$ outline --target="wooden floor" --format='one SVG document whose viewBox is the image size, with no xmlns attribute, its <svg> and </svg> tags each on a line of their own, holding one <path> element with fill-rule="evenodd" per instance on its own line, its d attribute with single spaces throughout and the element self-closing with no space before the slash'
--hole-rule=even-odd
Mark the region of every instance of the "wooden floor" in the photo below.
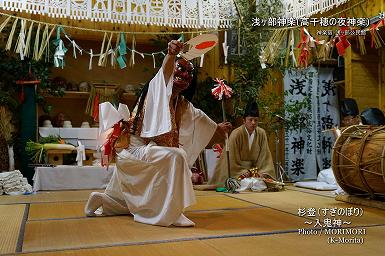
<svg viewBox="0 0 385 256">
<path fill-rule="evenodd" d="M 311 255 L 360 255 L 381 256 L 385 255 L 385 247 L 383 243 L 385 235 L 385 211 L 380 209 L 349 204 L 335 200 L 332 192 L 322 192 L 291 187 L 282 192 L 229 194 L 210 191 L 196 191 L 197 204 L 187 209 L 186 215 L 196 223 L 196 227 L 192 228 L 171 227 L 167 228 L 136 223 L 131 216 L 100 217 L 88 218 L 84 216 L 83 209 L 90 191 L 69 191 L 41 192 L 34 195 L 22 196 L 0 196 L 0 255 L 126 255 L 206 255 L 210 256 L 223 255 Z M 333 221 L 345 223 L 342 229 L 326 229 L 321 226 Z M 330 209 L 337 210 L 335 216 Z"/>
</svg>

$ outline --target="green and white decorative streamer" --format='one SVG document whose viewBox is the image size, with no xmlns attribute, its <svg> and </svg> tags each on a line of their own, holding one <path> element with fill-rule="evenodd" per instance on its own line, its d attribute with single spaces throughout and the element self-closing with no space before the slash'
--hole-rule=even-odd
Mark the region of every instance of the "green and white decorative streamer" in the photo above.
<svg viewBox="0 0 385 256">
<path fill-rule="evenodd" d="M 65 48 L 64 44 L 60 36 L 62 30 L 64 35 L 64 29 L 60 26 L 59 25 L 56 31 L 57 31 L 56 38 L 53 43 L 56 47 L 54 55 L 54 66 L 64 68 L 65 64 L 64 57 L 66 53 L 68 50 L 69 49 Z"/>
<path fill-rule="evenodd" d="M 119 55 L 116 59 L 121 69 L 125 68 L 127 66 L 126 63 L 127 61 L 125 56 L 127 53 L 126 39 L 124 34 L 122 33 L 121 33 L 118 47 L 118 51 Z"/>
</svg>

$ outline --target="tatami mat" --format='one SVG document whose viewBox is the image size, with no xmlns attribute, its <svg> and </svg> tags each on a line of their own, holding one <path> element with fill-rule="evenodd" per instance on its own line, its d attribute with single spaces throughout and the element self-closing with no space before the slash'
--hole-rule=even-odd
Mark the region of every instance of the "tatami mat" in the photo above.
<svg viewBox="0 0 385 256">
<path fill-rule="evenodd" d="M 17 244 L 22 223 L 25 209 L 25 205 L 0 205 L 0 254 L 8 253 L 12 253 L 16 252 Z"/>
<path fill-rule="evenodd" d="M 22 255 L 145 255 L 193 255 L 206 256 L 229 255 L 283 255 L 288 256 L 301 255 L 360 255 L 381 256 L 385 255 L 385 247 L 381 244 L 385 233 L 385 214 L 383 210 L 340 202 L 326 195 L 307 190 L 287 188 L 285 191 L 268 193 L 243 193 L 239 194 L 219 193 L 212 191 L 197 191 L 197 204 L 187 209 L 186 215 L 196 223 L 195 228 L 163 227 L 135 223 L 131 215 L 123 216 L 86 218 L 83 213 L 83 208 L 91 190 L 46 192 L 28 196 L 0 196 L 0 254 L 10 254 L 21 251 Z M 299 235 L 298 228 L 314 229 L 314 225 L 305 223 L 318 217 L 307 218 L 298 216 L 298 208 L 335 208 L 339 209 L 351 207 L 363 208 L 363 215 L 356 217 L 343 217 L 342 220 L 351 221 L 347 228 L 358 229 L 362 228 L 366 230 L 364 244 L 327 244 L 330 234 L 312 235 Z M 29 212 L 27 223 L 23 224 L 23 212 Z M 25 211 L 26 205 L 22 203 L 29 203 L 29 210 Z"/>
<path fill-rule="evenodd" d="M 69 218 L 76 218 L 85 217 L 84 211 L 85 201 L 81 201 L 79 202 L 74 202 L 52 203 L 47 203 L 31 204 L 29 211 L 28 220 L 56 219 Z"/>
<path fill-rule="evenodd" d="M 208 255 L 213 256 L 232 256 L 236 255 L 243 256 L 270 255 L 268 256 L 294 256 L 301 255 L 312 256 L 339 255 L 360 256 L 364 255 L 377 256 L 381 256 L 385 255 L 385 249 L 382 239 L 385 235 L 385 227 L 370 227 L 366 229 L 366 235 L 362 236 L 364 239 L 364 244 L 328 244 L 328 239 L 330 235 L 323 234 L 319 236 L 310 235 L 304 236 L 297 233 L 264 234 L 253 236 L 247 236 L 201 240 L 183 241 L 162 243 L 110 247 L 86 249 L 77 250 L 55 251 L 43 253 L 28 253 L 24 255 L 33 256 L 37 255 L 48 256 L 54 255 L 61 256 L 63 255 L 70 256 L 80 255 L 85 256 L 101 256 L 107 255 L 111 256 L 126 255 L 155 256 L 168 256 L 173 255 L 196 256 Z"/>
<path fill-rule="evenodd" d="M 85 217 L 84 212 L 85 201 L 81 201 L 79 202 L 73 202 L 51 203 L 45 203 L 31 204 L 29 212 L 28 220 L 54 219 L 71 218 L 78 218 Z M 215 194 L 213 195 L 201 196 L 197 196 L 197 204 L 194 205 L 186 209 L 186 211 L 195 211 L 225 209 L 252 208 L 259 207 L 254 204 L 233 198 L 228 197 L 222 194 Z"/>
<path fill-rule="evenodd" d="M 349 203 L 353 204 L 358 205 L 373 207 L 383 210 L 385 210 L 385 201 L 382 201 L 377 199 L 373 199 L 362 197 L 357 196 L 353 195 L 339 195 L 334 198 L 338 201 L 346 202 Z"/>
<path fill-rule="evenodd" d="M 339 209 L 353 207 L 362 209 L 363 213 L 366 218 L 362 218 L 362 216 L 357 217 L 345 218 L 344 220 L 353 221 L 355 225 L 378 224 L 385 224 L 385 215 L 384 211 L 379 209 L 350 204 L 341 201 L 337 201 L 333 198 L 324 197 L 298 191 L 292 191 L 288 190 L 283 192 L 267 193 L 243 194 L 228 194 L 228 196 L 254 203 L 263 206 L 268 207 L 293 214 L 297 215 L 300 208 L 304 209 L 315 208 L 317 209 L 328 208 L 326 209 L 335 208 Z"/>
<path fill-rule="evenodd" d="M 334 191 L 326 191 L 316 190 L 304 188 L 294 186 L 290 185 L 291 186 L 286 186 L 284 187 L 288 190 L 291 190 L 298 191 L 311 194 L 324 196 L 334 198 L 335 196 L 335 195 Z"/>
<path fill-rule="evenodd" d="M 191 206 L 186 209 L 186 211 L 206 210 L 219 209 L 240 208 L 252 207 L 256 207 L 256 205 L 254 204 L 243 201 L 234 198 L 230 198 L 233 200 L 229 200 L 227 196 L 222 193 L 216 193 L 218 194 L 203 196 L 196 196 L 197 204 Z"/>
<path fill-rule="evenodd" d="M 136 243 L 152 241 L 160 241 L 176 239 L 197 238 L 201 238 L 211 236 L 222 236 L 228 234 L 243 234 L 284 230 L 293 230 L 305 226 L 303 218 L 290 215 L 275 210 L 264 208 L 257 208 L 253 209 L 243 209 L 231 211 L 213 211 L 191 212 L 185 214 L 198 224 L 195 228 L 177 228 L 179 227 L 167 228 L 142 224 L 134 222 L 132 216 L 108 217 L 101 217 L 81 219 L 73 219 L 42 221 L 31 221 L 26 224 L 23 251 L 34 251 L 58 249 L 71 248 L 80 248 L 104 245 L 114 245 Z"/>
<path fill-rule="evenodd" d="M 219 194 L 221 193 L 219 193 L 214 190 L 207 190 L 203 191 L 199 190 L 194 190 L 194 191 L 197 197 L 198 196 L 206 196 Z"/>
<path fill-rule="evenodd" d="M 88 198 L 91 192 L 96 190 L 72 190 L 70 191 L 45 191 L 34 193 L 36 194 L 11 196 L 7 195 L 0 196 L 0 205 L 4 204 L 27 203 L 52 202 L 57 202 L 80 201 L 86 201 Z"/>
<path fill-rule="evenodd" d="M 40 191 L 33 194 L 27 195 L 18 195 L 14 196 L 4 195 L 0 196 L 0 205 L 7 204 L 27 203 L 56 202 L 60 202 L 83 201 L 87 201 L 89 196 L 91 192 L 96 191 L 102 192 L 104 190 L 70 190 L 66 191 Z M 220 194 L 214 191 L 195 191 L 197 196 L 207 196 Z"/>
<path fill-rule="evenodd" d="M 299 235 L 298 233 L 278 234 L 262 236 L 257 236 L 245 238 L 244 237 L 224 239 L 207 240 L 203 241 L 222 255 L 231 255 L 254 256 L 258 255 L 281 256 L 296 256 L 300 255 L 323 256 L 327 255 L 334 256 L 343 255 L 356 256 L 368 255 L 373 256 L 380 256 L 385 254 L 385 249 L 379 237 L 383 237 L 385 233 L 384 227 L 366 228 L 367 234 L 363 236 L 364 240 L 364 244 L 328 244 L 328 239 L 332 235 Z"/>
</svg>

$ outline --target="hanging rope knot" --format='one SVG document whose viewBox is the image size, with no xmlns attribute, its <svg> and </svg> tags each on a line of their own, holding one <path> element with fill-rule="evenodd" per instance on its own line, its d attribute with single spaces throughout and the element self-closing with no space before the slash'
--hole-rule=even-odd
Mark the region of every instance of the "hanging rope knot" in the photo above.
<svg viewBox="0 0 385 256">
<path fill-rule="evenodd" d="M 213 80 L 218 83 L 214 86 L 216 87 L 212 89 L 212 94 L 216 99 L 221 100 L 222 100 L 223 96 L 225 96 L 225 98 L 230 98 L 232 94 L 233 93 L 232 88 L 225 84 L 223 79 L 222 79 L 217 78 Z"/>
</svg>

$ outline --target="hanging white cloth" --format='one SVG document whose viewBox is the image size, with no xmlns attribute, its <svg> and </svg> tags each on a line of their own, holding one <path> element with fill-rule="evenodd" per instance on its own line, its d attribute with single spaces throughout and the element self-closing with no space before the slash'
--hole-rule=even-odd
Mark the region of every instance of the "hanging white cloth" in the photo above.
<svg viewBox="0 0 385 256">
<path fill-rule="evenodd" d="M 76 159 L 78 167 L 79 166 L 83 166 L 83 161 L 86 160 L 85 147 L 79 140 L 78 142 L 78 147 L 76 147 L 77 153 Z"/>
<path fill-rule="evenodd" d="M 162 67 L 155 76 L 150 82 L 146 99 L 144 116 L 143 119 L 143 127 L 141 133 L 141 137 L 154 137 L 171 131 L 171 120 L 169 108 L 169 103 L 172 92 L 173 80 L 173 75 L 171 76 L 167 85 L 166 85 L 165 80 Z"/>
</svg>

